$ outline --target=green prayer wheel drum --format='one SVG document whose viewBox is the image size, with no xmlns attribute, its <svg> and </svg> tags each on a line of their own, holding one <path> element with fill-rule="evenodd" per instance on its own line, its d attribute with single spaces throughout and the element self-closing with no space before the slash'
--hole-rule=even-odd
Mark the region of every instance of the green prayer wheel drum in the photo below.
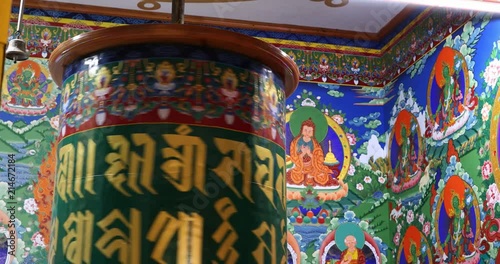
<svg viewBox="0 0 500 264">
<path fill-rule="evenodd" d="M 49 65 L 53 79 L 62 89 L 57 161 L 49 256 L 51 263 L 180 263 L 261 263 L 286 263 L 285 158 L 285 99 L 298 85 L 298 70 L 292 59 L 275 47 L 254 38 L 235 33 L 205 27 L 186 25 L 137 25 L 103 29 L 83 34 L 61 44 L 52 54 Z"/>
</svg>

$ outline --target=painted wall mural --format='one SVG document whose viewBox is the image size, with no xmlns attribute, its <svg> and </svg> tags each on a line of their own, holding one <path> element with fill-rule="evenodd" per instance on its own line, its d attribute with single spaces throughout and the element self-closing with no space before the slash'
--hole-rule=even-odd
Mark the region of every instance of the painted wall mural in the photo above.
<svg viewBox="0 0 500 264">
<path fill-rule="evenodd" d="M 393 239 L 389 246 L 398 249 L 395 255 L 399 263 L 416 263 L 415 258 L 422 263 L 500 263 L 499 249 L 500 203 L 498 187 L 500 182 L 495 182 L 495 161 L 498 166 L 498 157 L 493 140 L 497 140 L 498 128 L 498 115 L 494 107 L 499 86 L 499 72 L 496 65 L 499 58 L 500 23 L 499 19 L 488 15 L 478 15 L 465 24 L 462 28 L 446 38 L 444 42 L 427 53 L 421 62 L 416 63 L 413 70 L 400 77 L 396 82 L 402 94 L 415 93 L 415 104 L 421 107 L 412 112 L 423 130 L 426 158 L 423 164 L 423 174 L 420 180 L 418 192 L 406 191 L 395 195 L 400 199 L 400 213 L 391 218 Z M 398 105 L 408 100 L 396 100 L 393 107 L 393 118 L 403 111 Z"/>
<path fill-rule="evenodd" d="M 423 165 L 425 162 L 425 147 L 423 144 L 423 139 L 420 127 L 416 118 L 410 111 L 403 109 L 399 113 L 392 128 L 392 131 L 388 149 L 389 177 L 391 181 L 391 188 L 393 192 L 398 193 L 410 189 L 419 183 L 419 182 L 424 170 Z"/>
<path fill-rule="evenodd" d="M 389 214 L 388 197 L 385 193 L 388 176 L 380 171 L 386 169 L 383 163 L 386 152 L 378 142 L 387 140 L 387 135 L 383 133 L 387 128 L 381 123 L 384 105 L 374 105 L 359 107 L 356 112 L 351 111 L 354 104 L 364 102 L 367 98 L 359 98 L 359 91 L 340 86 L 309 84 L 303 83 L 287 101 L 287 119 L 287 200 L 289 231 L 293 238 L 289 245 L 290 254 L 289 263 L 386 263 L 388 246 L 382 241 L 388 230 L 387 219 Z M 297 244 L 300 251 L 295 251 L 291 243 Z M 377 171 L 372 170 L 372 166 L 379 166 Z"/>
<path fill-rule="evenodd" d="M 2 86 L 7 88 L 2 90 L 2 110 L 13 114 L 37 116 L 44 115 L 49 111 L 56 107 L 56 101 L 58 92 L 50 77 L 47 69 L 47 65 L 42 65 L 48 62 L 41 60 L 28 60 L 9 67 L 6 71 L 6 77 Z"/>
<path fill-rule="evenodd" d="M 421 58 L 426 58 L 426 54 L 447 37 L 470 20 L 473 13 L 458 12 L 448 9 L 432 11 L 426 10 L 416 10 L 411 16 L 407 26 L 398 29 L 394 36 L 380 42 L 352 40 L 314 36 L 234 29 L 230 30 L 260 38 L 278 47 L 294 59 L 300 70 L 300 79 L 309 82 L 355 86 L 367 86 L 381 88 L 386 86 L 408 69 L 414 71 Z M 164 23 L 159 21 L 155 21 L 68 13 L 49 10 L 36 10 L 28 9 L 25 16 L 23 34 L 32 57 L 48 58 L 58 44 L 81 33 L 101 28 L 117 26 L 124 24 Z M 159 6 L 159 1 L 144 1 L 148 7 Z M 16 20 L 13 16 L 10 32 L 15 32 Z M 324 0 L 328 4 L 331 0 Z M 282 39 L 286 36 L 290 39 Z"/>
<path fill-rule="evenodd" d="M 48 225 L 50 221 L 51 207 L 52 200 L 46 198 L 54 182 L 53 177 L 55 157 L 55 152 L 51 150 L 59 124 L 57 114 L 57 103 L 59 99 L 59 91 L 48 74 L 47 61 L 43 59 L 34 59 L 14 64 L 10 61 L 6 61 L 6 75 L 2 88 L 2 108 L 0 112 L 0 171 L 2 175 L 0 183 L 0 223 L 0 263 L 46 263 L 47 259 L 48 231 Z"/>
<path fill-rule="evenodd" d="M 304 75 L 314 74 L 315 83 L 303 82 L 286 103 L 286 158 L 288 263 L 298 264 L 315 263 L 329 264 L 366 263 L 500 263 L 500 159 L 499 155 L 500 95 L 500 17 L 437 11 L 422 19 L 383 57 L 385 62 L 374 61 L 372 56 L 339 57 L 320 51 L 308 52 L 282 48 L 295 57 Z M 57 41 L 94 28 L 70 26 L 33 24 L 33 35 L 40 44 L 35 57 L 27 62 L 14 64 L 7 62 L 0 117 L 0 202 L 0 263 L 46 263 L 52 203 L 47 197 L 53 190 L 56 153 L 54 149 L 55 136 L 62 123 L 75 126 L 77 120 L 59 120 L 57 113 L 61 107 L 83 113 L 90 109 L 87 98 L 69 98 L 65 87 L 56 88 L 48 74 L 46 58 Z M 105 97 L 110 102 L 106 109 L 112 109 L 113 100 L 135 99 L 129 94 L 110 94 L 113 69 L 102 68 L 92 96 Z M 229 85 L 220 93 L 226 97 L 228 107 L 217 115 L 229 123 L 238 110 L 230 107 L 236 95 L 234 77 L 230 72 L 221 73 L 220 81 Z M 166 64 L 149 74 L 167 95 L 170 91 L 169 80 L 177 70 Z M 392 74 L 385 82 L 372 82 L 366 73 L 374 64 L 385 70 L 375 74 Z M 339 74 L 345 67 L 353 79 L 338 84 Z M 159 116 L 169 115 L 170 101 L 164 101 Z M 15 168 L 15 182 L 9 180 L 9 168 Z M 15 255 L 10 254 L 10 243 L 15 243 Z M 374 87 L 350 86 L 345 85 L 373 84 Z M 15 219 L 11 227 L 8 220 L 13 214 Z"/>
</svg>

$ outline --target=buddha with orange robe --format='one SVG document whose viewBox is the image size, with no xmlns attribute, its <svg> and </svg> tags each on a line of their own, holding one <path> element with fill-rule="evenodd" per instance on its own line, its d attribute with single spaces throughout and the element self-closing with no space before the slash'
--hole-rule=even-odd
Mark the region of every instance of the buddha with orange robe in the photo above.
<svg viewBox="0 0 500 264">
<path fill-rule="evenodd" d="M 290 157 L 295 166 L 287 172 L 287 182 L 291 184 L 298 185 L 328 186 L 336 184 L 331 175 L 332 171 L 324 163 L 324 153 L 319 143 L 315 137 L 315 132 L 316 126 L 310 117 L 302 123 L 300 133 L 292 140 L 290 147 Z"/>
</svg>

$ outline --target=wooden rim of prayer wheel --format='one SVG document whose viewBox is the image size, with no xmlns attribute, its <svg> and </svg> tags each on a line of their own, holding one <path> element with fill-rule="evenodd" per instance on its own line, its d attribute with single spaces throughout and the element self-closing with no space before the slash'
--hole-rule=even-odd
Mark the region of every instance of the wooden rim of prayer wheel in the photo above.
<svg viewBox="0 0 500 264">
<path fill-rule="evenodd" d="M 288 55 L 276 47 L 256 38 L 228 31 L 202 26 L 175 24 L 148 24 L 146 25 L 127 25 L 97 30 L 81 34 L 59 45 L 51 55 L 49 61 L 49 67 L 52 78 L 58 86 L 62 86 L 65 67 L 77 60 L 96 52 L 114 47 L 126 45 L 159 43 L 164 44 L 180 44 L 220 49 L 240 54 L 257 61 L 268 67 L 283 80 L 287 97 L 293 93 L 299 83 L 299 73 L 297 65 Z"/>
</svg>

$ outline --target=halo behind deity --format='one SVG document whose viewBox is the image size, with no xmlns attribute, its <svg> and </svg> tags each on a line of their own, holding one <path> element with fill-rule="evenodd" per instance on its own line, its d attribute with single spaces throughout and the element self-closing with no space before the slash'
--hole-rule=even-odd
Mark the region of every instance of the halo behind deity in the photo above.
<svg viewBox="0 0 500 264">
<path fill-rule="evenodd" d="M 292 112 L 289 122 L 291 133 L 295 137 L 301 133 L 301 126 L 304 121 L 310 118 L 314 123 L 316 127 L 315 130 L 315 137 L 318 142 L 322 142 L 325 138 L 328 132 L 328 124 L 325 115 L 321 111 L 316 108 L 312 107 L 301 107 Z"/>
<path fill-rule="evenodd" d="M 414 243 L 418 251 L 419 249 L 420 251 L 422 239 L 422 235 L 418 228 L 417 227 L 412 225 L 407 230 L 404 236 L 402 243 L 402 245 L 405 256 L 409 256 L 411 253 L 411 244 Z M 421 252 L 421 254 L 425 254 L 427 252 Z"/>
<path fill-rule="evenodd" d="M 338 226 L 338 227 L 335 232 L 335 243 L 339 249 L 339 250 L 344 251 L 347 247 L 345 244 L 345 238 L 348 236 L 354 236 L 356 239 L 357 245 L 356 243 L 357 248 L 362 249 L 364 246 L 365 240 L 365 236 L 363 231 L 357 224 L 353 223 L 345 223 Z"/>
<path fill-rule="evenodd" d="M 434 67 L 435 67 L 435 80 L 439 88 L 442 89 L 445 83 L 445 78 L 443 75 L 443 69 L 445 65 L 448 67 L 450 75 L 452 75 L 456 72 L 454 67 L 456 51 L 452 48 L 448 47 L 443 47 L 440 53 L 439 54 Z"/>
<path fill-rule="evenodd" d="M 450 216 L 450 211 L 453 210 L 452 200 L 455 195 L 458 196 L 460 202 L 465 200 L 465 189 L 467 188 L 465 183 L 459 176 L 455 175 L 454 175 L 450 177 L 445 186 L 442 194 L 443 198 L 444 208 L 449 216 Z"/>
<path fill-rule="evenodd" d="M 404 108 L 403 110 L 401 110 L 396 119 L 396 121 L 394 125 L 394 136 L 398 145 L 401 146 L 401 145 L 403 141 L 402 134 L 402 130 L 405 129 L 406 131 L 406 137 L 410 137 L 410 132 L 412 120 L 413 119 L 415 118 L 413 114 Z"/>
</svg>

